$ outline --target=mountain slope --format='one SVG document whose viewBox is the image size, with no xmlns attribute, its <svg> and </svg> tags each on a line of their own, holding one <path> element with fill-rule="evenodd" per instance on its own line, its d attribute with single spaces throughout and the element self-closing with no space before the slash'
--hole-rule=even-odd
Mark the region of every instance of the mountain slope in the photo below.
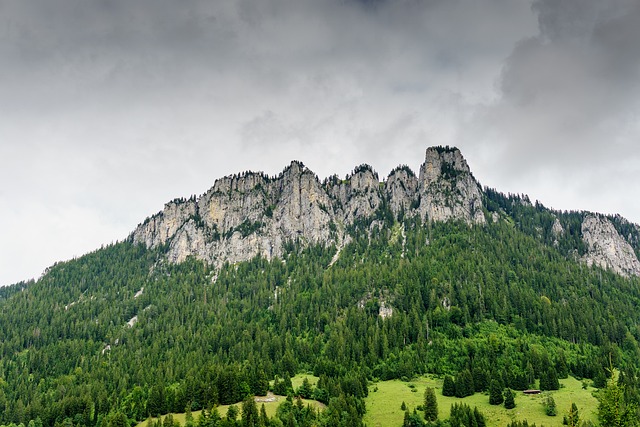
<svg viewBox="0 0 640 427">
<path fill-rule="evenodd" d="M 517 390 L 528 386 L 551 371 L 601 381 L 612 363 L 634 379 L 640 357 L 639 338 L 640 279 L 634 274 L 633 260 L 638 250 L 638 227 L 621 219 L 580 212 L 554 212 L 521 196 L 506 195 L 478 186 L 457 149 L 431 148 L 418 178 L 406 166 L 395 169 L 381 185 L 371 167 L 361 165 L 345 181 L 333 177 L 321 182 L 297 161 L 274 179 L 255 173 L 221 179 L 202 197 L 176 201 L 135 229 L 130 239 L 50 268 L 40 280 L 0 289 L 0 425 L 40 420 L 46 427 L 64 423 L 103 427 L 120 412 L 132 420 L 143 420 L 147 415 L 242 401 L 247 393 L 265 393 L 265 381 L 309 370 L 322 378 L 313 397 L 328 404 L 323 423 L 356 425 L 363 413 L 367 379 L 407 378 L 425 372 L 453 374 L 469 371 L 477 390 L 486 390 L 492 377 Z M 588 238 L 590 217 L 603 224 Z M 595 250 L 606 262 L 588 263 Z M 612 241 L 620 248 L 621 252 L 603 250 Z M 617 274 L 615 266 L 628 268 Z"/>
</svg>

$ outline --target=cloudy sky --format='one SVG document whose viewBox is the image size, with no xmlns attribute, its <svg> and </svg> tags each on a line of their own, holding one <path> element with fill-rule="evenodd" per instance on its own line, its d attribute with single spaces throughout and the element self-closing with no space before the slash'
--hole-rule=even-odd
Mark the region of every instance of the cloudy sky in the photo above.
<svg viewBox="0 0 640 427">
<path fill-rule="evenodd" d="M 166 200 L 205 192 L 218 177 L 249 169 L 277 175 L 293 158 L 302 161 L 322 178 L 334 173 L 343 176 L 360 163 L 370 163 L 384 178 L 395 165 L 407 164 L 417 171 L 428 145 L 458 145 L 480 183 L 507 192 L 524 193 L 550 207 L 618 213 L 640 224 L 640 2 L 636 0 L 170 0 L 0 0 L 0 224 L 0 285 L 39 276 L 47 266 L 124 238 L 146 217 L 162 209 Z"/>
</svg>

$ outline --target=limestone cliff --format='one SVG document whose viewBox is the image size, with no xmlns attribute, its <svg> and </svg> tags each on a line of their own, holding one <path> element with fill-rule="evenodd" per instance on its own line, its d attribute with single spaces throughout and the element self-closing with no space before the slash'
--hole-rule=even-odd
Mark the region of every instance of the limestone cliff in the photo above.
<svg viewBox="0 0 640 427">
<path fill-rule="evenodd" d="M 427 219 L 433 221 L 446 221 L 452 219 L 461 219 L 469 223 L 484 224 L 485 219 L 482 207 L 482 201 L 481 190 L 471 173 L 466 161 L 462 156 L 459 150 L 455 148 L 432 147 L 426 150 L 425 161 L 420 170 L 419 185 L 418 191 L 420 198 L 419 212 L 423 220 Z"/>
<path fill-rule="evenodd" d="M 617 231 L 612 223 L 607 218 L 591 214 L 588 214 L 584 219 L 582 225 L 582 233 L 583 239 L 587 246 L 587 252 L 582 259 L 589 265 L 595 264 L 601 267 L 610 269 L 623 276 L 636 275 L 640 275 L 640 263 L 632 247 Z"/>
<path fill-rule="evenodd" d="M 471 225 L 482 225 L 486 223 L 483 206 L 483 192 L 458 148 L 432 147 L 426 150 L 424 163 L 420 167 L 419 177 L 407 166 L 396 167 L 383 182 L 369 165 L 361 165 L 343 179 L 333 176 L 320 182 L 317 176 L 300 162 L 294 161 L 277 176 L 271 177 L 261 173 L 250 172 L 221 178 L 200 198 L 178 199 L 166 204 L 163 210 L 139 225 L 131 236 L 132 240 L 151 248 L 163 247 L 170 262 L 178 263 L 192 256 L 215 265 L 245 261 L 259 255 L 269 259 L 282 256 L 287 242 L 297 242 L 304 246 L 311 244 L 337 245 L 336 257 L 349 239 L 348 228 L 359 220 L 369 221 L 370 232 L 385 226 L 383 219 L 418 216 L 424 221 L 440 221 L 459 220 Z M 640 229 L 619 217 L 608 218 L 587 213 L 580 229 L 587 250 L 581 261 L 609 269 L 624 276 L 640 275 L 640 264 L 631 244 L 637 248 L 640 241 Z M 568 234 L 556 215 L 550 231 L 556 248 Z M 501 216 L 493 211 L 491 223 L 500 221 Z"/>
<path fill-rule="evenodd" d="M 479 224 L 484 223 L 480 189 L 458 149 L 441 147 L 427 149 L 425 164 L 421 166 L 420 180 L 406 165 L 393 170 L 386 181 L 380 182 L 378 175 L 368 164 L 359 166 L 343 180 L 333 177 L 321 183 L 315 174 L 299 162 L 293 161 L 277 178 L 251 172 L 219 178 L 210 190 L 197 199 L 177 200 L 166 205 L 164 210 L 138 226 L 132 235 L 133 241 L 151 247 L 167 245 L 167 259 L 172 262 L 180 262 L 190 256 L 218 265 L 225 261 L 234 262 L 247 260 L 259 255 L 269 259 L 282 256 L 285 242 L 296 241 L 304 245 L 319 243 L 326 245 L 339 245 L 348 239 L 344 228 L 359 219 L 371 218 L 382 209 L 388 209 L 395 218 L 402 212 L 407 216 L 420 215 L 423 220 L 441 221 L 456 220 Z"/>
</svg>

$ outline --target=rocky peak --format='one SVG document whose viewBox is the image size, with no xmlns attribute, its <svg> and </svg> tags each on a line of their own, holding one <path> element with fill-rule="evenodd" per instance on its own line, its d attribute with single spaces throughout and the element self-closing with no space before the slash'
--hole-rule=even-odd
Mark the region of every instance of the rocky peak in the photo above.
<svg viewBox="0 0 640 427">
<path fill-rule="evenodd" d="M 258 255 L 269 258 L 282 256 L 286 241 L 297 241 L 304 245 L 318 243 L 329 244 L 347 241 L 343 225 L 372 217 L 386 202 L 395 216 L 402 210 L 407 215 L 421 215 L 423 219 L 438 221 L 461 219 L 469 223 L 483 223 L 480 188 L 471 175 L 467 164 L 458 149 L 437 147 L 428 149 L 420 173 L 420 179 L 406 166 L 395 168 L 384 183 L 380 183 L 378 175 L 370 165 L 360 165 L 343 181 L 334 176 L 320 183 L 317 176 L 301 162 L 293 161 L 276 178 L 257 172 L 247 172 L 217 179 L 210 190 L 197 199 L 181 200 L 167 204 L 163 210 L 137 227 L 132 236 L 133 241 L 151 247 L 168 244 L 167 258 L 173 262 L 180 262 L 190 255 L 214 264 L 243 261 Z"/>
<path fill-rule="evenodd" d="M 416 203 L 417 190 L 418 186 L 418 180 L 413 171 L 407 166 L 401 166 L 394 169 L 388 176 L 385 187 L 386 196 L 388 197 L 391 210 L 396 217 L 400 211 L 408 213 Z"/>
<path fill-rule="evenodd" d="M 454 147 L 431 147 L 426 150 L 425 161 L 421 167 L 418 188 L 420 199 L 419 212 L 423 220 L 444 221 L 451 219 L 461 219 L 468 223 L 484 224 L 485 220 L 482 208 L 482 200 L 480 187 L 471 173 L 467 163 L 458 149 Z"/>
<path fill-rule="evenodd" d="M 338 201 L 338 211 L 344 223 L 351 224 L 358 218 L 365 218 L 370 216 L 377 210 L 381 203 L 380 184 L 378 174 L 368 165 L 364 164 L 359 166 L 343 181 L 335 182 L 329 191 L 333 198 Z"/>
<path fill-rule="evenodd" d="M 607 218 L 589 213 L 584 219 L 581 227 L 583 239 L 587 246 L 587 252 L 582 259 L 589 265 L 597 265 L 603 268 L 610 269 L 619 274 L 626 277 L 632 275 L 640 276 L 640 263 L 630 244 L 619 234 L 613 224 Z"/>
</svg>

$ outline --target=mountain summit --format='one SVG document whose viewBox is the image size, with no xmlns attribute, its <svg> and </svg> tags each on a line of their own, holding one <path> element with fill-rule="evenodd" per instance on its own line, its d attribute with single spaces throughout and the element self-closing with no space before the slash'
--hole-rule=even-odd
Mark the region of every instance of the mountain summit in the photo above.
<svg viewBox="0 0 640 427">
<path fill-rule="evenodd" d="M 456 147 L 428 147 L 418 178 L 408 166 L 400 166 L 391 171 L 386 180 L 380 181 L 377 173 L 367 164 L 360 165 L 342 181 L 335 175 L 322 181 L 301 162 L 294 161 L 274 178 L 259 172 L 247 172 L 218 179 L 210 190 L 198 198 L 176 199 L 166 204 L 163 210 L 139 225 L 131 236 L 134 243 L 142 243 L 151 248 L 167 245 L 167 259 L 178 264 L 191 256 L 217 266 L 249 260 L 258 255 L 268 259 L 282 256 L 287 242 L 297 242 L 304 246 L 311 244 L 335 245 L 339 248 L 350 239 L 349 230 L 357 221 L 372 220 L 370 227 L 381 226 L 384 217 L 419 217 L 422 222 L 460 221 L 472 225 L 484 225 L 487 220 L 496 221 L 508 214 L 502 209 L 487 209 L 484 202 L 488 198 L 472 174 L 465 159 Z M 584 214 L 580 235 L 586 247 L 581 259 L 589 265 L 595 264 L 625 276 L 640 275 L 640 262 L 630 242 L 621 235 L 609 218 L 592 214 Z M 562 238 L 564 227 L 556 218 L 552 228 L 556 238 Z M 634 235 L 640 232 L 635 225 Z"/>
<path fill-rule="evenodd" d="M 286 241 L 298 241 L 302 244 L 338 244 L 348 238 L 347 228 L 359 220 L 369 218 L 385 210 L 395 216 L 420 216 L 422 221 L 461 220 L 468 223 L 481 224 L 485 222 L 481 188 L 472 175 L 466 162 L 457 148 L 432 147 L 427 149 L 425 160 L 420 169 L 419 179 L 407 166 L 395 168 L 386 181 L 380 182 L 378 175 L 369 165 L 359 165 L 344 181 L 335 176 L 322 181 L 300 162 L 294 161 L 277 177 L 269 177 L 261 173 L 248 172 L 218 179 L 210 190 L 198 198 L 174 200 L 166 205 L 163 211 L 148 219 L 133 232 L 133 241 L 143 243 L 148 247 L 168 244 L 168 258 L 174 262 L 180 262 L 190 256 L 215 264 L 248 260 L 258 255 L 268 259 L 281 256 Z"/>
</svg>

